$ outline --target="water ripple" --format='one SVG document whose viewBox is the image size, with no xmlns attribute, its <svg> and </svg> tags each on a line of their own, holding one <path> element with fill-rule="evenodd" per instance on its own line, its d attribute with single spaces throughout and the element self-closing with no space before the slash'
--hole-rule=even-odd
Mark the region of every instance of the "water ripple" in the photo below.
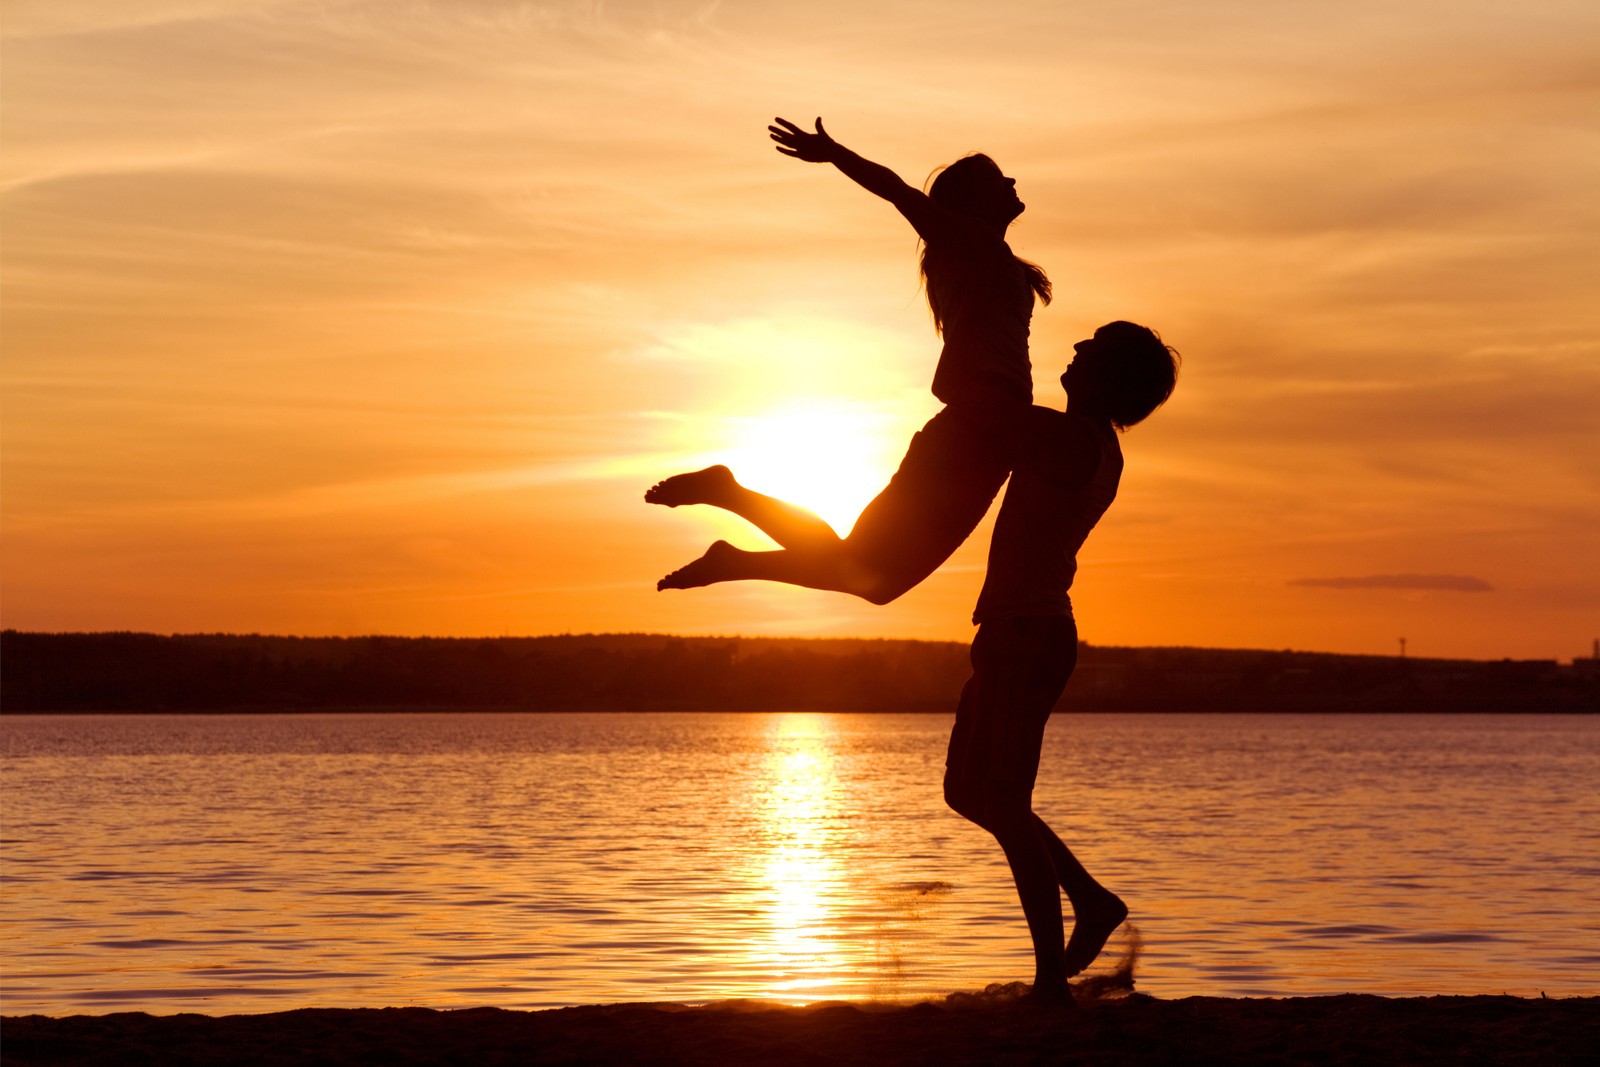
<svg viewBox="0 0 1600 1067">
<path fill-rule="evenodd" d="M 938 787 L 948 716 L 690 715 L 81 717 L 68 733 L 51 720 L 3 716 L 7 822 L 4 882 L 5 1012 L 144 1009 L 260 1012 L 297 1004 L 550 1007 L 571 1003 L 653 999 L 916 997 L 1028 977 L 1032 962 L 1008 870 L 992 839 L 945 810 Z M 1600 840 L 1600 728 L 1577 717 L 1283 716 L 1066 716 L 1051 723 L 1035 805 L 1100 877 L 1130 900 L 1145 940 L 1139 987 L 1158 996 L 1600 992 L 1600 891 L 1594 844 Z"/>
</svg>

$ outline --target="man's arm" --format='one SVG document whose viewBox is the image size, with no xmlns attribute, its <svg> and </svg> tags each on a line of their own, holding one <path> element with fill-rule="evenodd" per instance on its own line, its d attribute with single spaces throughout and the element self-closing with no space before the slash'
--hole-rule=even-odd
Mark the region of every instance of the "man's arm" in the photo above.
<svg viewBox="0 0 1600 1067">
<path fill-rule="evenodd" d="M 922 192 L 908 184 L 890 169 L 863 157 L 843 146 L 827 133 L 819 116 L 815 121 L 815 132 L 807 132 L 780 116 L 768 130 L 780 153 L 809 162 L 830 163 L 863 188 L 893 204 L 926 242 L 945 241 L 966 235 L 979 228 L 970 220 L 935 203 Z"/>
</svg>

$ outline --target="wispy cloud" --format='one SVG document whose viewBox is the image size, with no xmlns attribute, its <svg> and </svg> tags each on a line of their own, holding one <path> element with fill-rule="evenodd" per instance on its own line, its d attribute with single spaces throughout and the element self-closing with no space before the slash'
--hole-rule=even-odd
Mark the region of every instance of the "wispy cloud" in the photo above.
<svg viewBox="0 0 1600 1067">
<path fill-rule="evenodd" d="M 1398 574 L 1394 575 L 1375 575 L 1355 577 L 1299 578 L 1291 580 L 1289 584 L 1298 586 L 1343 589 L 1386 589 L 1411 591 L 1486 592 L 1494 589 L 1489 583 L 1477 577 L 1445 574 Z"/>
<path fill-rule="evenodd" d="M 1071 343 L 1111 317 L 1151 322 L 1186 355 L 1173 403 L 1127 438 L 1128 476 L 1075 588 L 1098 640 L 1353 647 L 1401 601 L 1474 655 L 1532 654 L 1589 627 L 1600 592 L 1583 577 L 1600 511 L 1595 278 L 1600 262 L 1591 51 L 1600 16 L 1571 0 L 1303 0 L 1295 5 L 929 0 L 914 6 L 778 0 L 13 0 L 3 25 L 4 472 L 8 623 L 131 626 L 127 605 L 205 601 L 203 577 L 159 561 L 208 554 L 214 628 L 427 630 L 468 624 L 409 608 L 333 606 L 433 567 L 438 597 L 616 583 L 620 561 L 641 554 L 640 598 L 554 595 L 469 624 L 522 632 L 566 628 L 858 627 L 865 633 L 960 637 L 984 559 L 982 533 L 914 598 L 872 611 L 762 589 L 660 599 L 649 584 L 699 532 L 622 491 L 737 440 L 740 423 L 816 397 L 905 422 L 897 447 L 933 406 L 925 386 L 939 348 L 916 286 L 913 236 L 895 214 L 830 171 L 778 158 L 761 129 L 771 115 L 824 115 L 840 138 L 915 182 L 965 150 L 989 150 L 1017 177 L 1029 209 L 1009 235 L 1016 250 L 1050 269 L 1059 299 L 1033 321 L 1038 399 L 1052 404 Z M 1283 578 L 1336 573 L 1295 586 L 1481 593 L 1496 574 L 1496 597 L 1306 597 Z M 449 559 L 394 547 L 475 540 L 486 578 L 459 589 Z M 1225 631 L 1214 604 L 1254 580 L 1252 608 Z M 285 605 L 280 590 L 310 575 L 328 603 Z M 498 569 L 524 557 L 551 571 L 505 578 Z M 1464 598 L 1501 616 L 1493 627 L 1469 620 Z M 110 582 L 124 591 L 114 611 L 96 594 Z M 276 515 L 271 541 L 243 529 Z"/>
</svg>

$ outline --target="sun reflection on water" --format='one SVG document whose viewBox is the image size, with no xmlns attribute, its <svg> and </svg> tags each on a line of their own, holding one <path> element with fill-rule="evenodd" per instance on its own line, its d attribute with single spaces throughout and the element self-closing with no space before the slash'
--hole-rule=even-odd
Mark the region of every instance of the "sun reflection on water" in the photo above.
<svg viewBox="0 0 1600 1067">
<path fill-rule="evenodd" d="M 765 853 L 763 862 L 769 941 L 751 947 L 754 965 L 773 974 L 772 993 L 783 999 L 802 1000 L 812 991 L 834 985 L 846 962 L 840 950 L 836 900 L 842 879 L 836 837 L 840 788 L 829 720 L 819 715 L 796 714 L 773 716 L 763 790 L 756 813 Z"/>
<path fill-rule="evenodd" d="M 224 1015 L 302 1007 L 546 1008 L 622 1001 L 915 1000 L 1027 977 L 1032 955 L 1004 858 L 988 836 L 944 808 L 936 784 L 949 716 L 664 714 L 451 715 L 119 716 L 0 718 L 5 810 L 0 915 L 4 1014 L 182 1010 Z M 1129 898 L 1146 939 L 1139 987 L 1154 996 L 1437 995 L 1594 995 L 1594 877 L 1581 847 L 1600 820 L 1594 796 L 1600 733 L 1588 719 L 1551 716 L 1237 716 L 1083 715 L 1051 726 L 1036 801 L 1102 879 Z M 1225 877 L 1196 879 L 1224 858 Z"/>
</svg>

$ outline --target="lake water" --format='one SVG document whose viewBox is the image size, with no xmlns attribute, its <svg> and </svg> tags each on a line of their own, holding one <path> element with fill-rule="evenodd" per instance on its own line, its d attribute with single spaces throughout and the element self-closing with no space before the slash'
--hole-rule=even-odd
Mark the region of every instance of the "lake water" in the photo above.
<svg viewBox="0 0 1600 1067">
<path fill-rule="evenodd" d="M 943 807 L 939 786 L 949 716 L 813 714 L 510 714 L 13 717 L 1 719 L 0 1009 L 5 1013 L 262 1012 L 305 1006 L 543 1007 L 613 1001 L 888 999 L 936 995 L 1031 977 L 1029 941 L 1002 856 L 990 838 Z M 1322 995 L 1326 993 L 1600 995 L 1600 720 L 1575 716 L 1058 715 L 1048 733 L 1036 807 L 1100 878 L 1127 900 L 1144 939 L 1137 987 L 1158 997 Z"/>
</svg>

